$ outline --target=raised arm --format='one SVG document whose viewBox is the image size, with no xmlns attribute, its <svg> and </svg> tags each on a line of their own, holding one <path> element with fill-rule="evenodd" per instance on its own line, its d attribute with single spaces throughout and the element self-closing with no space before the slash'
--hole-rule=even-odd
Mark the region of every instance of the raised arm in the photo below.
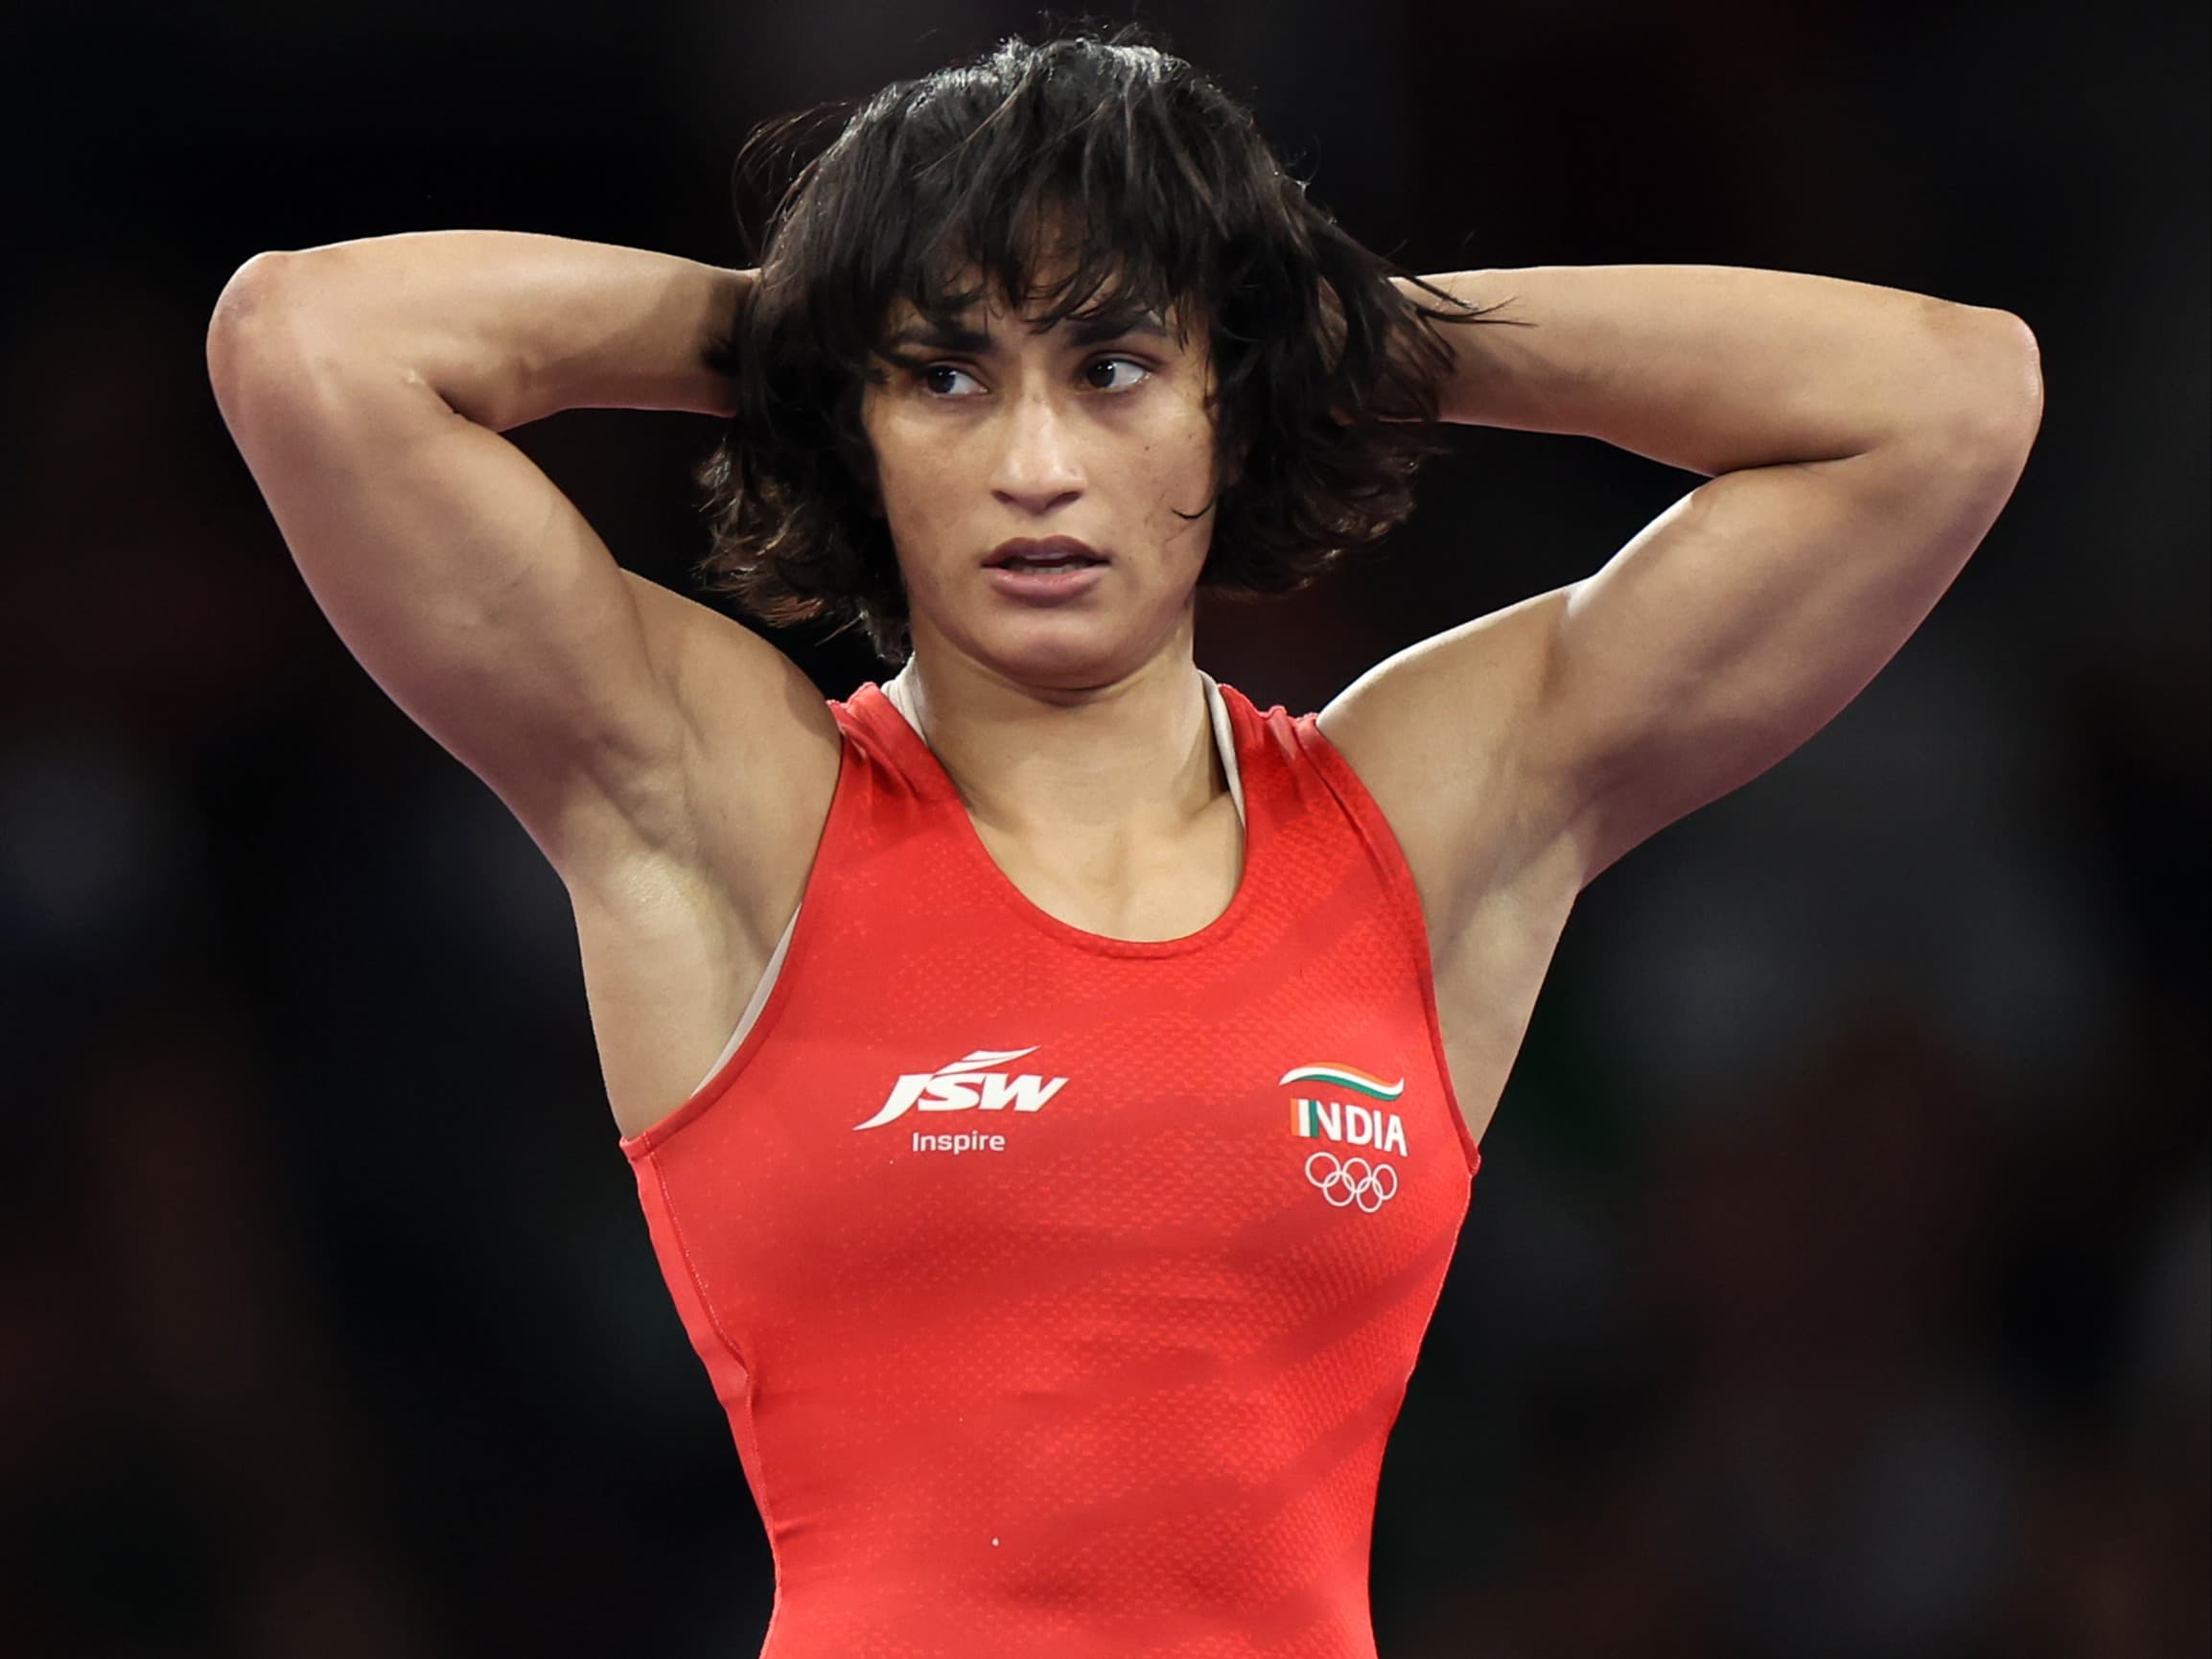
<svg viewBox="0 0 2212 1659">
<path fill-rule="evenodd" d="M 1655 830 L 1755 777 L 1804 742 L 1857 694 L 1924 619 L 1996 518 L 2023 467 L 2041 414 L 2037 343 L 2017 316 L 1882 288 L 1807 275 L 1715 267 L 1590 267 L 1464 272 L 1430 279 L 1460 298 L 1499 308 L 1500 322 L 1446 328 L 1458 359 L 1441 405 L 1449 420 L 1594 436 L 1708 478 L 1591 576 L 1434 637 L 1376 668 L 1323 712 L 1322 724 L 1378 796 L 1423 883 L 1432 926 L 1463 920 L 1479 885 L 1548 858 L 1579 887 Z"/>
<path fill-rule="evenodd" d="M 728 413 L 733 389 L 703 357 L 731 323 L 750 274 L 636 249 L 515 232 L 412 233 L 255 257 L 225 287 L 208 330 L 209 369 L 221 409 L 314 596 L 356 658 L 401 708 L 502 797 L 572 888 L 632 881 L 643 860 L 699 863 L 700 773 L 744 775 L 732 834 L 752 855 L 719 872 L 762 890 L 736 894 L 747 915 L 789 912 L 835 776 L 836 734 L 819 696 L 780 653 L 732 620 L 622 570 L 563 494 L 501 432 L 569 407 L 618 407 Z"/>
</svg>

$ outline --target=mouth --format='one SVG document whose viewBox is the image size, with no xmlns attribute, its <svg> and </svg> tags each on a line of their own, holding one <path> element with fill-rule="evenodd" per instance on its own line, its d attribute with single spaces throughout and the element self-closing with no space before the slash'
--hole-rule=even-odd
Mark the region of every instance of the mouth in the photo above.
<svg viewBox="0 0 2212 1659">
<path fill-rule="evenodd" d="M 1060 572 L 1105 565 L 1108 560 L 1081 540 L 1064 535 L 1038 539 L 1015 538 L 1000 544 L 985 561 L 987 568 L 1021 572 Z"/>
</svg>

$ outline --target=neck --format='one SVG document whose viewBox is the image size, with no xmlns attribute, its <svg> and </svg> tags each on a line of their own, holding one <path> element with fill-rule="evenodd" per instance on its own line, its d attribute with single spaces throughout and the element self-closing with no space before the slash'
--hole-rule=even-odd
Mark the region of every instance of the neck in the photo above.
<svg viewBox="0 0 2212 1659">
<path fill-rule="evenodd" d="M 1079 690 L 1028 687 L 947 650 L 919 648 L 896 678 L 915 711 L 918 727 L 978 824 L 1014 835 L 1114 834 L 1181 827 L 1228 791 L 1215 745 L 1201 678 L 1192 659 L 1187 626 L 1171 645 L 1124 679 Z"/>
</svg>

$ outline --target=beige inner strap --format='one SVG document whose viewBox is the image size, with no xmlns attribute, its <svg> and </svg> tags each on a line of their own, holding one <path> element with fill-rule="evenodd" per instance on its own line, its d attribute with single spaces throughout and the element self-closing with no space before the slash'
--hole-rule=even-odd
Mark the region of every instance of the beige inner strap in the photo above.
<svg viewBox="0 0 2212 1659">
<path fill-rule="evenodd" d="M 719 1072 L 736 1051 L 756 1022 L 772 991 L 786 955 L 798 919 L 796 908 L 775 947 L 761 976 L 722 1052 L 691 1092 L 695 1094 Z M 1240 822 L 1245 821 L 1245 806 L 1232 727 L 1218 684 L 1201 670 L 1214 736 Z M 920 729 L 904 671 L 882 686 L 887 698 L 920 736 Z"/>
</svg>

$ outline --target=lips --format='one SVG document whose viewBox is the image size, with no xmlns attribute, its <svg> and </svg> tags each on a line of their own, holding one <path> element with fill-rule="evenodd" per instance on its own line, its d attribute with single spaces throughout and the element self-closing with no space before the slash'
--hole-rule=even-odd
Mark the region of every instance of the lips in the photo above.
<svg viewBox="0 0 2212 1659">
<path fill-rule="evenodd" d="M 1036 539 L 1021 538 L 1003 542 L 987 559 L 985 576 L 990 587 L 1002 599 L 1024 606 L 1047 608 L 1077 605 L 1104 582 L 1109 560 L 1075 537 L 1056 536 Z"/>
<path fill-rule="evenodd" d="M 1068 536 L 1052 536 L 1044 538 L 1014 538 L 1000 544 L 986 560 L 986 567 L 1022 572 L 1082 569 L 1107 563 L 1106 558 L 1079 539 Z"/>
</svg>

